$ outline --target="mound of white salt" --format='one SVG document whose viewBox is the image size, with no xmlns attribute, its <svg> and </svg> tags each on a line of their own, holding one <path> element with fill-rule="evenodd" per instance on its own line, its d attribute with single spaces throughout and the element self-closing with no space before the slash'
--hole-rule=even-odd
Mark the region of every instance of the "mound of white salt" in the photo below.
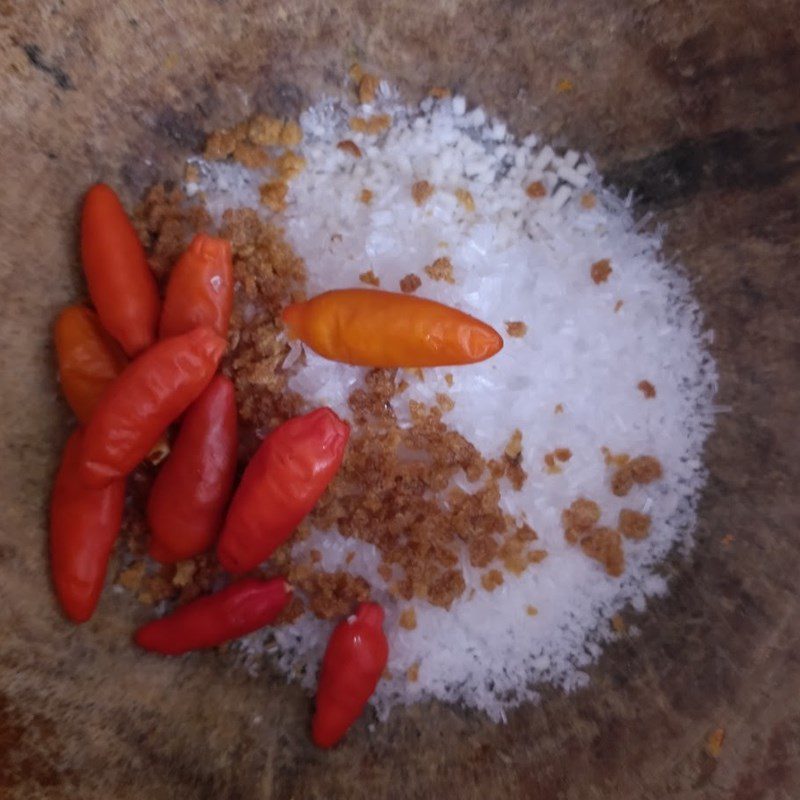
<svg viewBox="0 0 800 800">
<path fill-rule="evenodd" d="M 339 101 L 324 101 L 301 116 L 306 169 L 291 182 L 283 224 L 290 242 L 307 263 L 310 293 L 359 285 L 358 274 L 372 269 L 385 289 L 398 290 L 401 277 L 413 272 L 423 280 L 417 294 L 454 305 L 494 325 L 505 337 L 505 349 L 489 362 L 467 367 L 425 370 L 425 381 L 407 375 L 411 388 L 393 402 L 400 420 L 408 420 L 408 399 L 435 404 L 437 393 L 447 393 L 456 403 L 444 419 L 489 457 L 498 456 L 516 428 L 523 433 L 523 465 L 529 476 L 522 490 L 504 492 L 504 510 L 527 518 L 548 554 L 546 560 L 488 593 L 465 554 L 462 565 L 468 589 L 449 611 L 415 600 L 417 627 L 408 631 L 397 624 L 400 611 L 377 571 L 381 559 L 374 547 L 319 530 L 295 548 L 320 550 L 323 568 L 347 570 L 364 576 L 387 611 L 391 679 L 382 680 L 373 701 L 383 714 L 394 704 L 434 697 L 480 709 L 498 720 L 507 708 L 536 696 L 536 684 L 551 683 L 568 690 L 585 683 L 584 668 L 599 656 L 601 643 L 613 635 L 609 619 L 629 604 L 643 610 L 647 597 L 666 590 L 657 565 L 673 548 L 690 544 L 696 506 L 705 478 L 700 454 L 712 424 L 716 368 L 706 348 L 710 339 L 686 277 L 659 254 L 661 236 L 636 224 L 630 203 L 603 187 L 590 159 L 571 150 L 560 156 L 532 134 L 520 141 L 478 107 L 467 112 L 464 99 L 426 100 L 416 109 L 402 107 L 383 86 L 375 107 L 355 109 Z M 615 579 L 564 539 L 560 512 L 579 496 L 595 499 L 603 509 L 601 524 L 615 526 L 620 508 L 633 508 L 652 515 L 652 534 L 641 542 L 625 541 L 626 572 Z M 332 624 L 307 615 L 274 632 L 279 667 L 311 688 Z M 327 404 L 347 418 L 347 398 L 365 370 L 324 361 L 310 352 L 291 386 L 314 404 Z M 199 162 L 202 189 L 213 214 L 237 206 L 257 207 L 260 176 L 236 165 Z M 618 499 L 611 492 L 602 450 L 657 456 L 665 478 Z M 389 131 L 376 137 L 350 131 L 349 117 L 379 112 L 392 115 Z M 454 283 L 431 280 L 423 268 L 445 255 L 453 265 Z M 545 470 L 543 456 L 561 446 L 573 454 L 557 475 Z M 434 186 L 433 194 L 420 206 L 412 198 L 412 184 L 423 179 Z M 591 264 L 608 258 L 612 271 L 605 283 L 591 280 Z M 528 331 L 520 338 L 505 336 L 507 321 L 524 321 Z M 364 154 L 360 159 L 336 146 L 342 139 L 353 139 Z M 257 634 L 244 644 L 252 652 L 262 651 L 268 640 Z M 525 187 L 540 181 L 545 196 L 529 197 Z M 649 400 L 637 386 L 644 379 L 657 389 Z M 363 189 L 373 192 L 370 203 L 361 202 Z M 349 565 L 344 559 L 354 548 L 358 554 Z"/>
</svg>

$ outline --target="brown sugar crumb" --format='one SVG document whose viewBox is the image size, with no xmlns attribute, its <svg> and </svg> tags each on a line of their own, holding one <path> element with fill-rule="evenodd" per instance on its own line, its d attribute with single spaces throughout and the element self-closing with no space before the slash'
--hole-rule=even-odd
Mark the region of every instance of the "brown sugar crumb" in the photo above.
<svg viewBox="0 0 800 800">
<path fill-rule="evenodd" d="M 624 553 L 622 547 L 622 539 L 618 531 L 608 528 L 595 528 L 580 540 L 581 550 L 589 557 L 601 563 L 609 576 L 618 577 L 623 574 L 625 567 Z"/>
<path fill-rule="evenodd" d="M 560 414 L 564 412 L 564 406 L 562 403 L 558 403 L 554 408 L 554 413 L 556 414 Z"/>
<path fill-rule="evenodd" d="M 291 624 L 301 617 L 305 612 L 305 605 L 302 599 L 294 594 L 289 602 L 280 613 L 272 625 L 280 625 Z"/>
<path fill-rule="evenodd" d="M 201 175 L 199 167 L 194 163 L 188 163 L 185 168 L 184 173 L 184 180 L 188 183 L 195 183 L 199 182 Z"/>
<path fill-rule="evenodd" d="M 261 185 L 259 191 L 261 204 L 266 206 L 276 213 L 284 210 L 286 206 L 286 196 L 288 192 L 288 186 L 285 182 L 279 181 L 273 181 Z"/>
<path fill-rule="evenodd" d="M 548 554 L 546 550 L 540 549 L 529 551 L 528 555 L 528 559 L 529 563 L 533 564 L 540 563 L 546 558 Z"/>
<path fill-rule="evenodd" d="M 487 566 L 497 557 L 500 548 L 495 538 L 490 535 L 482 537 L 472 537 L 469 542 L 468 549 L 470 564 L 474 567 L 480 568 Z"/>
<path fill-rule="evenodd" d="M 135 591 L 139 590 L 144 580 L 145 576 L 146 565 L 144 561 L 139 561 L 119 573 L 114 582 L 118 585 L 130 590 Z"/>
<path fill-rule="evenodd" d="M 538 615 L 538 609 L 534 606 L 530 605 L 526 605 L 526 612 L 528 616 L 534 617 Z"/>
<path fill-rule="evenodd" d="M 358 99 L 361 104 L 365 104 L 372 103 L 375 99 L 380 82 L 378 77 L 369 73 L 363 74 L 358 82 Z"/>
<path fill-rule="evenodd" d="M 590 192 L 587 192 L 582 195 L 580 199 L 580 204 L 583 209 L 590 210 L 596 207 L 596 198 L 594 194 Z"/>
<path fill-rule="evenodd" d="M 407 607 L 401 613 L 399 619 L 399 626 L 407 630 L 414 630 L 417 626 L 417 621 L 415 609 L 412 607 Z"/>
<path fill-rule="evenodd" d="M 553 452 L 554 457 L 559 461 L 566 462 L 570 460 L 572 456 L 571 450 L 567 448 L 556 448 Z"/>
<path fill-rule="evenodd" d="M 642 380 L 637 384 L 637 388 L 641 391 L 646 399 L 653 399 L 656 395 L 656 390 L 653 384 L 646 380 Z"/>
<path fill-rule="evenodd" d="M 369 270 L 359 274 L 359 281 L 365 284 L 377 287 L 381 286 L 380 285 L 380 279 L 375 274 L 373 270 Z"/>
<path fill-rule="evenodd" d="M 300 126 L 297 122 L 291 120 L 285 122 L 281 130 L 279 144 L 285 147 L 296 147 L 302 140 L 302 130 Z"/>
<path fill-rule="evenodd" d="M 424 268 L 425 273 L 433 280 L 438 281 L 444 281 L 451 284 L 455 284 L 455 278 L 453 272 L 453 266 L 450 258 L 445 256 L 435 259 L 433 263 Z"/>
<path fill-rule="evenodd" d="M 453 373 L 447 373 L 444 375 L 444 379 L 448 387 L 452 387 L 454 383 L 454 378 L 452 374 Z"/>
<path fill-rule="evenodd" d="M 357 87 L 363 75 L 363 70 L 361 66 L 358 62 L 354 62 L 348 70 L 348 75 L 353 82 Z"/>
<path fill-rule="evenodd" d="M 295 177 L 302 172 L 306 165 L 306 159 L 298 154 L 291 150 L 288 150 L 277 159 L 276 165 L 278 174 L 283 181 L 288 181 Z"/>
<path fill-rule="evenodd" d="M 705 751 L 708 756 L 714 759 L 718 759 L 720 757 L 725 737 L 725 731 L 723 727 L 718 727 L 709 734 L 705 744 Z"/>
<path fill-rule="evenodd" d="M 362 158 L 362 152 L 358 145 L 353 141 L 348 139 L 339 141 L 336 148 L 351 155 L 356 158 Z"/>
<path fill-rule="evenodd" d="M 624 633 L 626 629 L 626 625 L 623 618 L 620 614 L 616 614 L 611 617 L 611 624 L 612 628 L 615 632 L 619 634 Z"/>
<path fill-rule="evenodd" d="M 309 552 L 310 559 L 312 563 L 319 563 L 322 559 L 322 555 L 318 549 L 311 549 Z"/>
<path fill-rule="evenodd" d="M 420 662 L 416 662 L 407 669 L 406 674 L 407 681 L 412 683 L 418 681 L 419 676 Z"/>
<path fill-rule="evenodd" d="M 392 568 L 387 564 L 383 563 L 377 569 L 378 573 L 383 580 L 387 582 L 392 578 L 393 574 Z"/>
<path fill-rule="evenodd" d="M 411 194 L 414 201 L 418 206 L 423 205 L 432 195 L 434 191 L 434 186 L 425 180 L 420 180 L 411 185 Z"/>
<path fill-rule="evenodd" d="M 444 412 L 450 411 L 455 407 L 455 403 L 451 397 L 446 394 L 442 393 L 436 393 L 436 399 L 438 407 Z"/>
<path fill-rule="evenodd" d="M 357 603 L 368 601 L 370 593 L 370 584 L 363 578 L 344 571 L 328 572 L 312 569 L 306 565 L 291 565 L 287 577 L 291 584 L 303 590 L 308 597 L 309 609 L 319 618 L 326 619 L 349 614 Z"/>
<path fill-rule="evenodd" d="M 366 205 L 370 204 L 372 200 L 374 195 L 372 191 L 368 189 L 364 188 L 361 192 L 359 196 L 359 200 Z"/>
<path fill-rule="evenodd" d="M 435 86 L 430 88 L 428 93 L 431 98 L 438 99 L 444 99 L 448 98 L 453 94 L 450 88 L 438 86 Z"/>
<path fill-rule="evenodd" d="M 562 524 L 567 542 L 574 544 L 593 529 L 599 520 L 601 515 L 599 506 L 595 501 L 580 497 L 571 503 L 569 508 L 562 511 Z"/>
<path fill-rule="evenodd" d="M 621 300 L 617 300 L 614 306 L 614 313 L 617 313 L 622 307 L 624 303 L 625 302 Z"/>
<path fill-rule="evenodd" d="M 268 166 L 270 162 L 270 156 L 260 147 L 247 142 L 238 142 L 235 147 L 233 154 L 234 160 L 249 169 L 262 169 Z"/>
<path fill-rule="evenodd" d="M 604 463 L 608 466 L 622 467 L 630 461 L 630 456 L 626 453 L 615 454 L 606 446 L 601 447 L 601 452 L 604 457 Z"/>
<path fill-rule="evenodd" d="M 640 540 L 645 538 L 649 535 L 651 523 L 651 518 L 648 514 L 641 513 L 631 509 L 622 509 L 619 514 L 618 528 L 622 535 L 629 539 Z"/>
<path fill-rule="evenodd" d="M 422 368 L 416 367 L 417 368 L 412 368 L 407 371 L 417 379 L 417 380 L 421 382 L 425 382 L 425 377 L 424 372 Z"/>
<path fill-rule="evenodd" d="M 611 484 L 613 493 L 618 496 L 626 496 L 634 484 L 648 484 L 662 477 L 663 472 L 660 462 L 652 456 L 638 456 L 621 466 L 612 477 Z"/>
<path fill-rule="evenodd" d="M 504 578 L 502 573 L 496 569 L 492 569 L 483 574 L 481 578 L 481 583 L 484 589 L 490 592 L 504 583 Z"/>
<path fill-rule="evenodd" d="M 175 571 L 172 580 L 173 585 L 180 588 L 187 586 L 191 582 L 196 570 L 196 564 L 192 559 L 178 562 L 175 566 Z"/>
<path fill-rule="evenodd" d="M 476 208 L 473 196 L 468 190 L 461 188 L 455 190 L 455 195 L 458 201 L 467 212 L 474 212 Z"/>
<path fill-rule="evenodd" d="M 422 284 L 420 277 L 412 273 L 408 274 L 400 280 L 399 285 L 402 292 L 409 294 L 415 292 Z"/>
<path fill-rule="evenodd" d="M 550 452 L 545 454 L 543 458 L 545 466 L 545 472 L 549 474 L 561 474 L 563 471 L 561 467 L 556 463 L 556 457 L 554 453 Z"/>
<path fill-rule="evenodd" d="M 251 118 L 248 124 L 248 139 L 253 144 L 261 146 L 279 146 L 284 123 L 279 119 L 262 114 L 258 114 Z"/>
<path fill-rule="evenodd" d="M 506 329 L 509 336 L 515 338 L 523 338 L 527 332 L 528 328 L 527 324 L 521 321 L 507 321 L 505 324 Z"/>
<path fill-rule="evenodd" d="M 224 160 L 233 154 L 238 143 L 243 142 L 246 136 L 246 132 L 238 127 L 231 129 L 222 129 L 213 132 L 207 137 L 204 152 L 204 158 L 211 161 L 216 160 Z"/>
<path fill-rule="evenodd" d="M 391 117 L 387 114 L 377 114 L 368 118 L 354 117 L 350 118 L 350 126 L 351 130 L 369 135 L 377 135 L 388 129 L 391 123 Z"/>
<path fill-rule="evenodd" d="M 516 459 L 520 457 L 522 452 L 522 443 L 523 435 L 520 429 L 515 429 L 504 449 L 504 454 L 511 459 Z"/>
<path fill-rule="evenodd" d="M 574 90 L 574 83 L 570 79 L 566 78 L 562 78 L 557 82 L 556 87 L 556 91 L 559 93 L 568 93 Z"/>
<path fill-rule="evenodd" d="M 593 263 L 590 268 L 590 275 L 594 283 L 598 285 L 607 281 L 613 270 L 612 270 L 609 259 L 602 259 Z"/>
<path fill-rule="evenodd" d="M 525 189 L 527 196 L 533 199 L 537 199 L 547 196 L 547 191 L 545 185 L 540 181 L 533 181 Z"/>
</svg>

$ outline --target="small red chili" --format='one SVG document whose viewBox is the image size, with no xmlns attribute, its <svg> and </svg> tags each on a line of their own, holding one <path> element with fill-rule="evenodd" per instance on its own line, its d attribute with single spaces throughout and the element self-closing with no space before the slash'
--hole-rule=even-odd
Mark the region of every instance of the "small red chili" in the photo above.
<svg viewBox="0 0 800 800">
<path fill-rule="evenodd" d="M 149 552 L 158 561 L 170 563 L 197 555 L 209 547 L 218 531 L 233 483 L 237 453 L 237 414 L 233 384 L 224 376 L 218 375 L 186 412 L 171 453 L 161 469 L 152 487 L 148 501 L 147 514 L 152 536 Z"/>
<path fill-rule="evenodd" d="M 312 724 L 312 738 L 316 745 L 323 748 L 329 748 L 337 743 L 361 714 L 365 705 L 374 691 L 388 660 L 388 643 L 382 628 L 384 613 L 380 605 L 373 603 L 362 603 L 358 607 L 355 614 L 340 623 L 332 634 L 324 654 L 316 699 L 316 708 Z"/>
<path fill-rule="evenodd" d="M 208 328 L 197 328 L 191 332 L 160 341 L 128 365 L 101 397 L 85 430 L 81 476 L 87 485 L 97 488 L 126 475 L 145 457 L 161 435 L 203 391 L 212 378 L 226 345 L 225 341 Z"/>
<path fill-rule="evenodd" d="M 349 435 L 349 425 L 341 420 L 328 408 L 320 408 L 308 414 L 288 420 L 273 431 L 266 437 L 248 465 L 230 506 L 217 549 L 218 560 L 227 571 L 241 574 L 258 565 L 289 537 L 296 527 L 311 510 L 339 469 Z"/>
<path fill-rule="evenodd" d="M 128 356 L 134 357 L 155 341 L 160 303 L 155 279 L 148 265 L 143 247 L 126 213 L 114 191 L 106 184 L 97 184 L 88 191 L 84 201 L 81 220 L 81 249 L 82 261 L 90 295 L 105 330 L 119 342 Z"/>
<path fill-rule="evenodd" d="M 204 596 L 181 607 L 169 615 L 144 625 L 135 634 L 135 642 L 144 649 L 167 655 L 179 655 L 192 650 L 212 647 L 248 634 L 273 622 L 289 601 L 292 590 L 283 578 L 264 580 L 248 578 L 233 583 L 215 594 Z"/>
<path fill-rule="evenodd" d="M 66 445 L 55 481 L 50 508 L 50 550 L 52 574 L 57 596 L 64 612 L 72 621 L 79 623 L 87 621 L 94 612 L 104 583 L 109 557 L 120 528 L 124 504 L 125 480 L 117 480 L 100 489 L 89 488 L 81 480 L 79 474 L 82 446 L 82 433 L 76 430 L 70 437 Z"/>
<path fill-rule="evenodd" d="M 231 246 L 229 241 L 200 233 L 195 236 L 189 247 L 177 262 L 170 274 L 161 315 L 159 333 L 162 338 L 184 333 L 198 326 L 212 327 L 221 337 L 226 337 L 233 303 L 233 272 Z"/>
</svg>

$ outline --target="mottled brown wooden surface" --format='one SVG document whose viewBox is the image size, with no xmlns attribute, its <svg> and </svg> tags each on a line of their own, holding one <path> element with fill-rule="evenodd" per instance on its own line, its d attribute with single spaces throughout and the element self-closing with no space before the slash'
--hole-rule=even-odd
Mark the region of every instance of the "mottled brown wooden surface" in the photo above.
<svg viewBox="0 0 800 800">
<path fill-rule="evenodd" d="M 800 625 L 798 621 L 800 442 L 798 431 L 800 340 L 800 6 L 794 1 L 565 0 L 557 2 L 427 0 L 423 2 L 210 0 L 0 0 L 0 412 L 0 798 L 200 799 L 304 798 L 722 798 L 800 798 Z M 74 254 L 78 198 L 88 183 L 101 178 L 121 186 L 130 201 L 152 180 L 175 174 L 181 158 L 212 128 L 257 109 L 290 113 L 338 84 L 355 57 L 397 80 L 411 95 L 430 84 L 449 84 L 508 117 L 519 133 L 534 128 L 557 142 L 592 149 L 607 172 L 670 223 L 669 246 L 688 266 L 715 331 L 721 379 L 719 402 L 735 409 L 722 417 L 707 454 L 712 476 L 702 506 L 698 545 L 690 563 L 674 566 L 673 592 L 639 621 L 643 634 L 612 647 L 593 671 L 589 689 L 514 712 L 505 727 L 437 704 L 399 712 L 370 736 L 361 722 L 340 750 L 316 752 L 308 742 L 309 704 L 298 689 L 233 671 L 215 654 L 170 661 L 140 656 L 128 644 L 128 635 L 143 613 L 132 601 L 107 592 L 93 621 L 78 629 L 63 623 L 48 587 L 44 540 L 46 496 L 68 418 L 55 392 L 49 332 L 54 313 L 80 290 Z M 704 755 L 704 740 L 719 725 L 727 732 L 719 760 Z M 564 77 L 575 84 L 572 92 L 555 91 Z"/>
</svg>

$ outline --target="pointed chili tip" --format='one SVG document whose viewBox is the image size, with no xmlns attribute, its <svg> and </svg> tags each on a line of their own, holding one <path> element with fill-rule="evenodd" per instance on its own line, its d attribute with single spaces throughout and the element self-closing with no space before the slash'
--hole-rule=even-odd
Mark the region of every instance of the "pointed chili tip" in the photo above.
<svg viewBox="0 0 800 800">
<path fill-rule="evenodd" d="M 222 257 L 230 257 L 231 251 L 231 242 L 227 239 L 212 236 L 205 233 L 197 233 L 191 243 L 189 249 L 197 252 L 204 256 L 214 259 Z"/>
<path fill-rule="evenodd" d="M 382 608 L 379 604 L 372 602 L 360 603 L 356 610 L 355 616 L 358 621 L 366 625 L 381 628 L 384 620 L 384 612 Z"/>
<path fill-rule="evenodd" d="M 285 308 L 281 314 L 281 320 L 287 328 L 290 338 L 298 338 L 297 328 L 300 326 L 301 311 L 303 303 L 293 303 Z"/>
</svg>

